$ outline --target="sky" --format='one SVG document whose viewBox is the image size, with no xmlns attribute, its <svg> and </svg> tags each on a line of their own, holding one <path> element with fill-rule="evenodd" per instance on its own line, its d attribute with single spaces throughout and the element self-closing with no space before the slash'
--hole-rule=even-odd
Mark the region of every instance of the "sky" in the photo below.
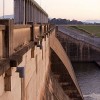
<svg viewBox="0 0 100 100">
<path fill-rule="evenodd" d="M 38 2 L 38 4 L 42 6 L 42 7 L 48 14 L 50 18 L 63 18 L 73 20 L 71 19 L 82 20 L 100 20 L 100 0 L 36 0 L 34 1 Z M 5 0 L 5 13 L 6 15 L 13 14 L 13 0 Z M 3 5 L 2 1 L 4 0 L 0 0 L 0 16 L 4 15 L 2 13 Z"/>
</svg>

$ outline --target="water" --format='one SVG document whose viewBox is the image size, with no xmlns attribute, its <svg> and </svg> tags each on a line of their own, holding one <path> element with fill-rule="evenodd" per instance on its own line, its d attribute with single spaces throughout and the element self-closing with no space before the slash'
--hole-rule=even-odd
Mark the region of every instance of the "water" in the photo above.
<svg viewBox="0 0 100 100">
<path fill-rule="evenodd" d="M 99 66 L 94 63 L 73 63 L 73 65 L 76 75 L 77 79 L 83 95 L 84 96 L 84 100 L 100 100 L 100 66 Z"/>
</svg>

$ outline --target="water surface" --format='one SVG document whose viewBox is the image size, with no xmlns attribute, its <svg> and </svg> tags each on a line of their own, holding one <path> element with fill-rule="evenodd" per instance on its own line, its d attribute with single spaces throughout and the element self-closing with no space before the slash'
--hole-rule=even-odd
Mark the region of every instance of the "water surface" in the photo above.
<svg viewBox="0 0 100 100">
<path fill-rule="evenodd" d="M 93 63 L 73 63 L 73 65 L 76 75 L 78 81 L 81 89 L 84 96 L 84 100 L 100 100 L 100 68 L 97 64 Z"/>
</svg>

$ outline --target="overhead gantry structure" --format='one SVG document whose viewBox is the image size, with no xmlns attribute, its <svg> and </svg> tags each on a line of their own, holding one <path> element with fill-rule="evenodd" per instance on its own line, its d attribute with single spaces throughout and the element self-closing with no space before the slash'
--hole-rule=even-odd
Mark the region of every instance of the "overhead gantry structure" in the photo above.
<svg viewBox="0 0 100 100">
<path fill-rule="evenodd" d="M 33 0 L 14 0 L 14 20 L 15 24 L 27 24 L 28 22 L 39 23 L 48 23 L 48 14 L 37 4 L 39 3 L 37 3 Z"/>
</svg>

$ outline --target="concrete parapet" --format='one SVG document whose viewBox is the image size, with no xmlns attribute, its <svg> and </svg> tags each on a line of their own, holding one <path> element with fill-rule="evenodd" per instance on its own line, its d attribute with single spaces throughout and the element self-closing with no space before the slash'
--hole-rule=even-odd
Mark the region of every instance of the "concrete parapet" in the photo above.
<svg viewBox="0 0 100 100">
<path fill-rule="evenodd" d="M 50 100 L 58 100 L 62 98 L 64 98 L 61 100 L 67 100 L 65 99 L 71 100 L 71 98 L 65 94 L 65 93 L 59 83 L 52 78 L 50 72 L 51 74 L 51 62 L 52 64 L 50 57 L 51 56 L 50 52 L 50 47 L 56 46 L 54 48 L 58 48 L 62 46 L 60 45 L 57 46 L 54 45 L 59 42 L 58 41 L 56 38 L 56 41 L 54 37 L 55 32 L 55 28 L 54 27 L 50 27 L 48 24 L 38 25 L 31 23 L 28 24 L 30 25 L 26 25 L 20 26 L 21 25 L 14 26 L 12 27 L 8 34 L 8 38 L 11 39 L 8 46 L 7 50 L 11 49 L 14 52 L 9 53 L 8 57 L 5 59 L 0 60 L 0 87 L 3 87 L 1 88 L 0 89 L 0 100 L 44 100 L 49 100 L 49 96 L 50 98 Z M 65 61 L 62 61 L 62 63 L 69 67 L 68 69 L 69 73 L 71 72 L 70 77 L 74 81 L 73 83 L 75 84 L 74 86 L 78 87 L 75 82 L 73 71 L 70 71 L 71 70 L 70 65 L 69 63 L 65 63 Z M 63 54 L 64 52 L 62 48 L 60 48 L 61 52 L 57 51 L 57 54 L 58 52 L 61 53 L 60 57 L 59 54 L 58 57 L 63 60 L 64 60 L 66 55 Z M 14 50 L 16 48 L 26 40 L 20 40 L 24 38 L 26 38 L 27 43 L 26 44 L 21 46 L 21 48 L 16 49 L 15 53 Z M 10 48 L 11 46 L 9 45 L 12 45 L 12 48 Z M 51 40 L 52 42 L 52 46 L 51 45 Z M 11 42 L 12 41 L 12 44 L 10 44 Z M 9 35 L 9 34 L 13 34 L 11 35 Z M 6 44 L 8 44 L 7 41 Z M 18 44 L 18 45 L 16 44 L 17 42 Z M 5 30 L 6 32 L 6 27 Z M 64 58 L 61 57 L 63 57 L 64 55 Z M 56 92 L 59 91 L 58 93 Z M 44 31 L 45 29 L 45 33 Z M 18 37 L 19 35 L 19 39 Z M 36 35 L 36 39 L 35 37 Z M 52 36 L 52 40 L 51 38 Z"/>
<path fill-rule="evenodd" d="M 3 57 L 5 58 L 10 56 L 13 52 L 13 29 L 14 25 L 13 24 L 13 20 L 5 19 L 4 20 L 0 20 L 0 24 L 3 25 L 5 25 L 5 29 L 4 34 L 1 35 L 3 35 L 2 38 L 3 44 L 2 42 L 3 48 Z"/>
<path fill-rule="evenodd" d="M 1 23 L 0 28 L 0 47 L 1 45 L 0 53 L 0 57 L 3 58 L 9 57 L 11 55 L 15 52 L 19 50 L 24 46 L 30 43 L 30 41 L 41 41 L 42 38 L 44 38 L 46 33 L 48 29 L 48 24 L 35 24 L 32 22 L 31 22 L 27 25 L 14 25 L 13 20 L 7 19 L 3 20 L 0 20 L 0 25 Z M 44 33 L 45 31 L 45 35 Z"/>
</svg>

